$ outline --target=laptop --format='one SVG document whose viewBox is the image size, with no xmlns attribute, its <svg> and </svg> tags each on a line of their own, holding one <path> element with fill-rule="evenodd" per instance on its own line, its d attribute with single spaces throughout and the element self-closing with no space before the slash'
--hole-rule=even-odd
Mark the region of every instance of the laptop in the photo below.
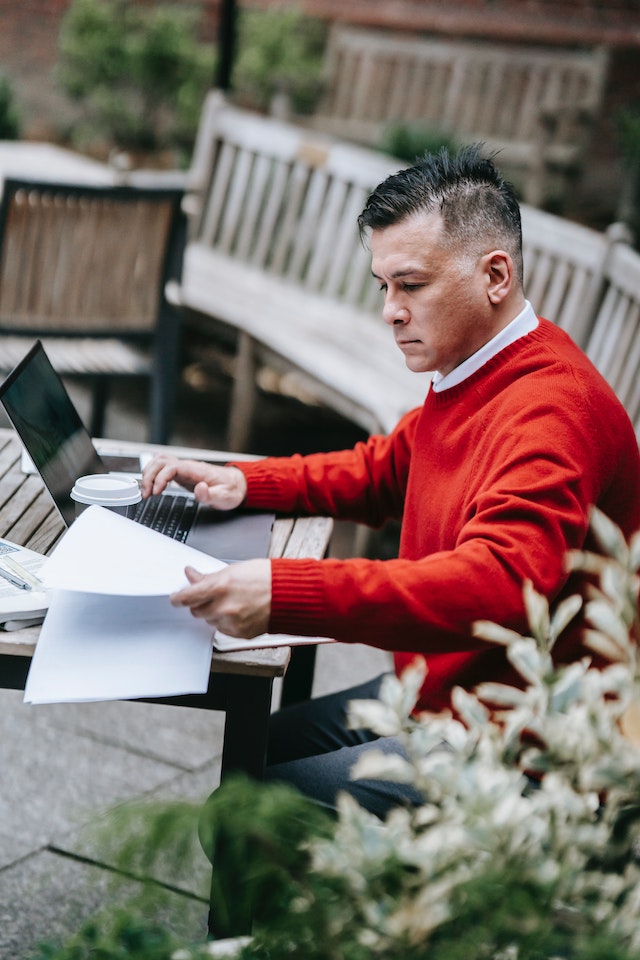
<svg viewBox="0 0 640 960">
<path fill-rule="evenodd" d="M 141 456 L 102 454 L 98 452 L 61 378 L 51 364 L 39 339 L 0 386 L 0 402 L 52 498 L 66 526 L 70 526 L 75 518 L 75 504 L 70 495 L 75 480 L 82 475 L 111 472 L 139 474 L 142 468 Z M 218 511 L 199 504 L 190 492 L 180 489 L 177 493 L 174 489 L 142 501 L 134 519 L 212 556 L 229 563 L 252 558 L 267 556 L 275 514 L 252 510 Z"/>
</svg>

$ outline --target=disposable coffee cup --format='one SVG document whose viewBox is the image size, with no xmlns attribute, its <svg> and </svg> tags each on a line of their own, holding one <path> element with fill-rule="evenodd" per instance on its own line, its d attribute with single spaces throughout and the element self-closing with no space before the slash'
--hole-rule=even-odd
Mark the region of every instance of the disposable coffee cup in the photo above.
<svg viewBox="0 0 640 960">
<path fill-rule="evenodd" d="M 71 498 L 75 501 L 77 517 L 90 505 L 99 505 L 127 517 L 134 517 L 136 506 L 141 501 L 141 494 L 138 482 L 132 478 L 122 477 L 109 474 L 96 474 L 81 477 L 77 479 L 71 492 Z"/>
</svg>

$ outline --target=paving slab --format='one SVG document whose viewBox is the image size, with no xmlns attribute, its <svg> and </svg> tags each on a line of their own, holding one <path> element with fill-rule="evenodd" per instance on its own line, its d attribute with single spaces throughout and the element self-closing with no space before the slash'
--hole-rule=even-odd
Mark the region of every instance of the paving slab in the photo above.
<svg viewBox="0 0 640 960">
<path fill-rule="evenodd" d="M 104 909 L 125 903 L 141 895 L 141 885 L 130 881 L 124 882 L 109 871 L 47 851 L 43 851 L 0 872 L 0 960 L 27 960 L 35 954 L 39 944 L 64 942 L 78 932 L 84 923 Z M 197 940 L 206 938 L 207 905 L 170 891 L 162 891 L 163 913 L 167 926 L 177 934 Z"/>
<path fill-rule="evenodd" d="M 174 778 L 178 772 L 173 765 L 97 741 L 91 737 L 47 726 L 35 717 L 36 710 L 21 703 L 20 695 L 12 691 L 0 691 L 0 769 L 2 773 L 2 791 L 0 795 L 0 822 L 5 837 L 18 837 L 34 851 L 90 819 L 96 812 L 135 796 L 143 795 Z M 16 854 L 13 841 L 0 849 L 0 865 L 11 863 Z"/>
<path fill-rule="evenodd" d="M 224 727 L 224 713 L 170 705 L 120 701 L 110 702 L 33 705 L 34 723 L 90 737 L 93 741 L 116 747 L 173 765 L 182 770 L 194 770 L 221 754 Z"/>
</svg>

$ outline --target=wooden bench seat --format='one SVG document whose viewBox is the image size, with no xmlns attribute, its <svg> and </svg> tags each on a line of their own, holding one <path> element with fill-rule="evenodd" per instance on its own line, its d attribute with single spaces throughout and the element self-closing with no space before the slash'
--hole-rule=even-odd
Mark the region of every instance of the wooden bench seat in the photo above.
<svg viewBox="0 0 640 960">
<path fill-rule="evenodd" d="M 540 207 L 553 193 L 564 194 L 570 177 L 582 168 L 588 140 L 602 102 L 608 63 L 607 52 L 600 47 L 588 50 L 491 43 L 463 39 L 451 41 L 435 36 L 419 36 L 334 24 L 327 45 L 324 75 L 325 92 L 311 122 L 314 127 L 330 134 L 371 145 L 379 145 L 390 124 L 411 123 L 451 136 L 460 142 L 485 141 L 488 148 L 499 151 L 499 163 L 521 187 L 524 201 Z"/>
</svg>

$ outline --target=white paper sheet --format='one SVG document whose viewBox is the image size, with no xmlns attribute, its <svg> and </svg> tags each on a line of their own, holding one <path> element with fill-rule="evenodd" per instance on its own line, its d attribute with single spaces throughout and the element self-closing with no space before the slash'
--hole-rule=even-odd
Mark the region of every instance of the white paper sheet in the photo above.
<svg viewBox="0 0 640 960">
<path fill-rule="evenodd" d="M 55 591 L 38 641 L 26 685 L 24 700 L 31 703 L 70 702 L 164 696 L 205 692 L 208 686 L 212 645 L 212 629 L 206 622 L 193 618 L 185 608 L 173 608 L 166 597 L 118 597 L 62 591 Z"/>
<path fill-rule="evenodd" d="M 232 637 L 217 630 L 214 636 L 213 647 L 216 652 L 232 652 L 245 650 L 285 646 L 296 646 L 300 645 L 332 643 L 336 641 L 330 638 L 317 636 L 294 636 L 287 634 L 261 634 L 249 640 Z"/>
<path fill-rule="evenodd" d="M 81 514 L 65 534 L 48 561 L 43 578 L 46 588 L 125 596 L 166 596 L 186 585 L 185 566 L 192 565 L 201 572 L 208 573 L 221 569 L 226 565 L 221 561 L 101 507 L 91 506 Z"/>
<path fill-rule="evenodd" d="M 25 702 L 38 703 L 154 697 L 206 692 L 209 679 L 213 629 L 205 621 L 193 618 L 188 609 L 171 607 L 168 595 L 187 583 L 183 568 L 189 564 L 206 573 L 223 568 L 226 564 L 103 508 L 93 506 L 83 513 L 66 533 L 45 566 L 44 579 L 50 594 L 50 605 L 33 657 L 25 690 Z"/>
</svg>

